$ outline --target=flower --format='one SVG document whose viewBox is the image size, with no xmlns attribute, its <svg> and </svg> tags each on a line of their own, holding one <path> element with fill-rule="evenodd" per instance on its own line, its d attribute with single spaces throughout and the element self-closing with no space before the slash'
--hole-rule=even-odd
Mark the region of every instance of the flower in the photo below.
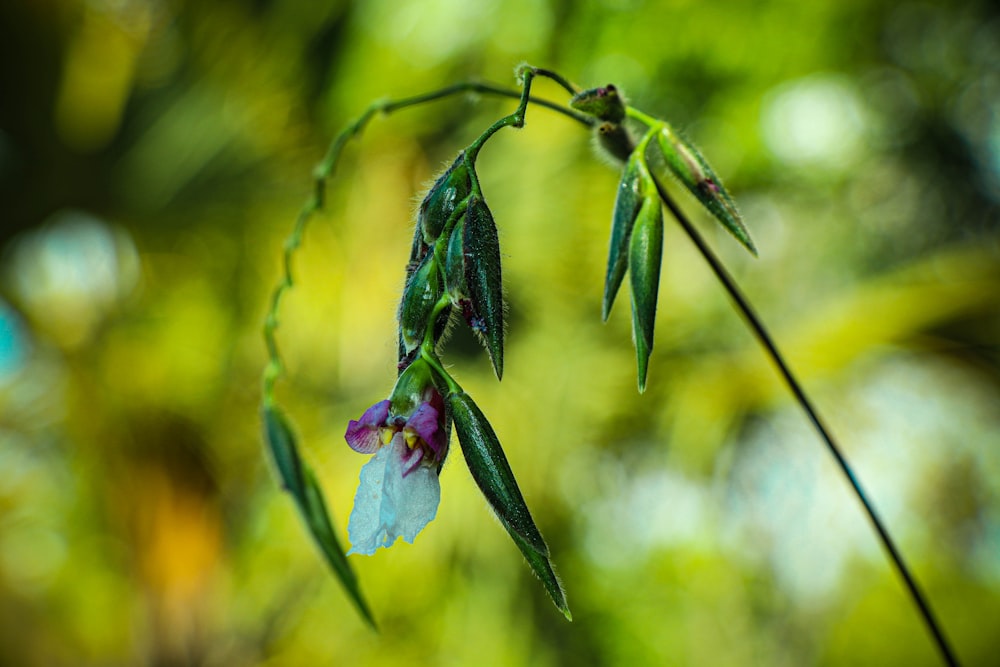
<svg viewBox="0 0 1000 667">
<path fill-rule="evenodd" d="M 400 536 L 410 544 L 425 525 L 435 517 L 440 498 L 439 470 L 447 452 L 447 434 L 444 424 L 444 405 L 439 393 L 432 389 L 425 393 L 425 399 L 408 416 L 394 415 L 391 400 L 380 401 L 365 411 L 360 420 L 350 420 L 345 436 L 348 445 L 358 453 L 375 454 L 360 472 L 360 482 L 348 524 L 348 532 L 352 547 L 348 552 L 372 555 L 378 547 L 390 547 Z"/>
</svg>

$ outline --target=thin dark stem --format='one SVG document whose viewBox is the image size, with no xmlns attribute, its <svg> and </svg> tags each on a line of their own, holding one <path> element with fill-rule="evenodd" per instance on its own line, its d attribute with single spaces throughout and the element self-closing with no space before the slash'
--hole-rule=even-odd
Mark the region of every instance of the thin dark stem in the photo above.
<svg viewBox="0 0 1000 667">
<path fill-rule="evenodd" d="M 525 116 L 530 97 L 530 91 L 534 73 L 529 70 L 523 74 L 523 87 L 519 97 L 520 101 L 518 108 L 512 113 L 500 119 L 494 123 L 475 140 L 466 150 L 466 158 L 471 168 L 474 164 L 482 147 L 496 132 L 505 127 L 521 128 L 524 124 Z M 478 190 L 477 179 L 475 175 L 475 169 L 469 169 L 473 177 L 474 191 Z"/>
<path fill-rule="evenodd" d="M 482 82 L 462 82 L 429 93 L 383 104 L 380 108 L 385 114 L 402 108 L 421 104 L 464 92 L 488 94 L 516 99 L 521 99 L 522 90 L 513 89 Z M 594 118 L 548 100 L 532 97 L 528 100 L 533 104 L 544 107 L 566 116 L 584 125 L 593 126 L 596 122 Z"/>
<path fill-rule="evenodd" d="M 701 253 L 770 357 L 846 477 L 865 510 L 892 562 L 903 579 L 910 594 L 933 637 L 947 665 L 955 666 L 959 664 L 929 604 L 886 528 L 876 512 L 861 484 L 810 400 L 782 356 L 773 340 L 752 306 L 720 261 L 666 191 L 659 179 L 654 179 L 660 197 Z"/>
<path fill-rule="evenodd" d="M 530 66 L 525 69 L 532 71 L 537 76 L 548 78 L 562 87 L 573 96 L 580 91 L 579 87 L 573 84 L 557 73 L 543 68 L 531 67 Z"/>
</svg>

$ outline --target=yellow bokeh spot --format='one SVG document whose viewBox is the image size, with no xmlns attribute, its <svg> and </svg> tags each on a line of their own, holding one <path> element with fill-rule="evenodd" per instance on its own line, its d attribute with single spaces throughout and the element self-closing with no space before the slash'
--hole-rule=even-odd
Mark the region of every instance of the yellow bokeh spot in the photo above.
<svg viewBox="0 0 1000 667">
<path fill-rule="evenodd" d="M 129 20 L 128 29 L 112 17 L 94 12 L 86 12 L 79 30 L 68 45 L 62 78 L 54 112 L 56 129 L 61 139 L 70 147 L 81 152 L 89 152 L 101 149 L 113 138 L 120 124 L 121 118 L 132 84 L 137 56 L 144 44 L 149 25 L 148 16 L 142 16 L 137 20 Z"/>
</svg>

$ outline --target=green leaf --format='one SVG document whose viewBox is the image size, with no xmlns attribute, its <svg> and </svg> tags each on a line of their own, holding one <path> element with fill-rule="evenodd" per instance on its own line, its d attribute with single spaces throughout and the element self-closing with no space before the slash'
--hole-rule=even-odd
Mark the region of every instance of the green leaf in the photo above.
<svg viewBox="0 0 1000 667">
<path fill-rule="evenodd" d="M 630 156 L 623 171 L 616 198 L 612 223 L 612 228 L 604 295 L 602 306 L 602 318 L 606 321 L 627 269 L 629 243 L 634 223 L 642 202 L 641 191 L 641 171 L 640 166 L 642 157 L 639 151 L 635 151 Z"/>
<path fill-rule="evenodd" d="M 357 578 L 346 557 L 337 537 L 329 515 L 323 495 L 312 470 L 300 457 L 294 436 L 286 418 L 275 405 L 266 405 L 263 410 L 266 440 L 276 466 L 283 488 L 290 493 L 314 540 L 360 614 L 373 629 L 377 627 L 373 616 L 361 593 Z"/>
<path fill-rule="evenodd" d="M 301 460 L 298 455 L 294 437 L 285 417 L 276 406 L 265 406 L 263 412 L 266 434 L 266 440 L 278 471 L 282 487 L 300 501 L 304 486 Z"/>
<path fill-rule="evenodd" d="M 475 481 L 499 519 L 527 560 L 529 565 L 542 582 L 555 604 L 567 617 L 571 618 L 562 588 L 554 572 L 547 547 L 531 516 L 496 435 L 487 419 L 468 395 L 462 392 L 448 394 L 447 402 L 466 462 Z"/>
<path fill-rule="evenodd" d="M 665 123 L 657 133 L 657 143 L 667 167 L 677 178 L 709 211 L 727 230 L 753 254 L 757 256 L 757 251 L 734 201 L 705 159 L 695 147 L 683 139 Z"/>
</svg>

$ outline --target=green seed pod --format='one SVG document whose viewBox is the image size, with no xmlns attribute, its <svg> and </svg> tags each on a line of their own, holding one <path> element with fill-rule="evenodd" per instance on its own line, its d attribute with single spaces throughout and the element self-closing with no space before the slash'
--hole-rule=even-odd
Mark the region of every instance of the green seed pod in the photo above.
<svg viewBox="0 0 1000 667">
<path fill-rule="evenodd" d="M 415 229 L 410 255 L 406 268 L 406 280 L 408 281 L 414 272 L 420 265 L 423 260 L 430 250 L 430 247 L 424 241 L 422 231 L 419 224 Z"/>
<path fill-rule="evenodd" d="M 734 201 L 707 162 L 696 148 L 684 140 L 668 126 L 664 125 L 657 135 L 657 143 L 666 166 L 676 177 L 712 214 L 724 227 L 755 256 L 757 251 Z"/>
<path fill-rule="evenodd" d="M 424 243 L 431 245 L 437 240 L 449 219 L 462 202 L 470 195 L 472 183 L 469 166 L 465 160 L 465 155 L 463 151 L 453 163 L 435 182 L 421 204 L 418 215 L 418 228 L 422 231 Z"/>
<path fill-rule="evenodd" d="M 465 279 L 465 263 L 463 242 L 464 236 L 465 221 L 464 217 L 458 221 L 449 238 L 445 253 L 444 281 L 446 290 L 453 304 L 457 305 L 463 300 L 468 300 L 468 292 Z"/>
<path fill-rule="evenodd" d="M 408 354 L 421 344 L 427 331 L 434 308 L 442 293 L 442 289 L 438 266 L 433 253 L 428 252 L 417 268 L 407 280 L 399 310 L 399 334 L 402 348 Z"/>
<path fill-rule="evenodd" d="M 635 220 L 642 204 L 641 187 L 641 154 L 633 153 L 629 158 L 622 174 L 615 203 L 612 224 L 612 230 L 604 295 L 602 306 L 602 317 L 606 321 L 627 268 L 629 242 Z"/>
<path fill-rule="evenodd" d="M 460 308 L 467 323 L 482 338 L 498 379 L 503 377 L 504 310 L 499 243 L 496 227 L 489 209 L 484 201 L 477 197 L 471 197 L 463 217 L 453 231 L 446 250 L 445 273 L 445 285 L 453 304 Z"/>
<path fill-rule="evenodd" d="M 453 420 L 463 454 L 473 478 L 492 509 L 546 589 L 556 606 L 571 620 L 571 616 L 562 587 L 554 571 L 547 546 L 530 513 L 497 437 L 486 417 L 466 393 L 449 393 L 446 398 L 449 413 Z"/>
<path fill-rule="evenodd" d="M 636 221 L 630 244 L 629 255 L 629 271 L 631 275 L 633 326 L 637 356 L 639 383 L 639 390 L 644 392 L 649 356 L 653 348 L 654 332 L 663 239 L 663 220 L 661 204 L 658 197 L 652 196 L 644 199 Z"/>
</svg>

